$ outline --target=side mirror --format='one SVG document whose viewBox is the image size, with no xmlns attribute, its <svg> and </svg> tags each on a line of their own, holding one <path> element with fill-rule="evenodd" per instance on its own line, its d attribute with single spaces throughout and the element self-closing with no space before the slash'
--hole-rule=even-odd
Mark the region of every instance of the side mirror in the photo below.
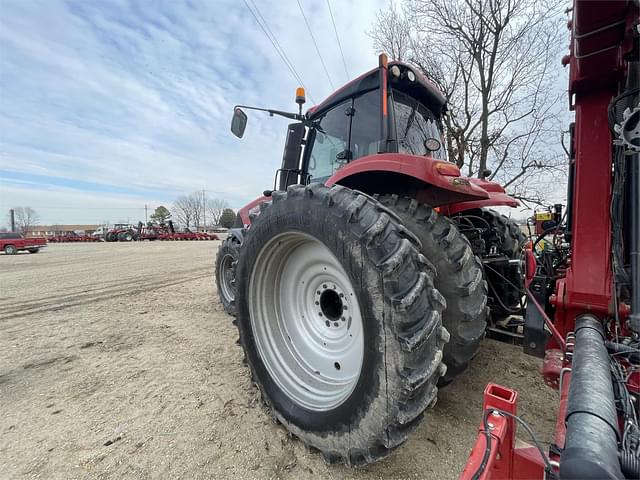
<svg viewBox="0 0 640 480">
<path fill-rule="evenodd" d="M 232 133 L 239 138 L 243 137 L 246 127 L 248 117 L 239 107 L 235 107 L 232 119 L 231 128 Z"/>
</svg>

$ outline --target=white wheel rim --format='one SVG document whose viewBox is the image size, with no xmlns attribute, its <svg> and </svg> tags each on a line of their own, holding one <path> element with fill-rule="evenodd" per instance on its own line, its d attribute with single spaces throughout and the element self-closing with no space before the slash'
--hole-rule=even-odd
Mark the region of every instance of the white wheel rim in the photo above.
<svg viewBox="0 0 640 480">
<path fill-rule="evenodd" d="M 248 301 L 252 328 L 258 352 L 270 376 L 280 389 L 298 405 L 313 411 L 329 411 L 342 404 L 353 392 L 360 376 L 364 354 L 363 322 L 356 295 L 346 272 L 332 252 L 318 240 L 308 235 L 297 232 L 287 232 L 272 239 L 263 247 L 257 258 L 250 280 Z"/>
<path fill-rule="evenodd" d="M 219 276 L 220 288 L 222 294 L 229 303 L 235 299 L 235 277 L 233 267 L 234 259 L 232 255 L 228 254 L 221 259 Z"/>
</svg>

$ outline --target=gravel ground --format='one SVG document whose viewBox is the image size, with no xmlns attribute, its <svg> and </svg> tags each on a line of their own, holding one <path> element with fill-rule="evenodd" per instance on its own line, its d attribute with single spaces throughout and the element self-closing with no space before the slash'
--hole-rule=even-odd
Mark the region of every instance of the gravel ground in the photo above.
<svg viewBox="0 0 640 480">
<path fill-rule="evenodd" d="M 476 436 L 481 414 L 483 388 L 490 380 L 520 391 L 519 411 L 545 442 L 551 439 L 558 394 L 546 387 L 538 373 L 540 360 L 523 355 L 519 348 L 487 340 L 471 368 L 440 394 L 439 401 L 404 447 L 382 462 L 358 469 L 326 465 L 319 455 L 307 452 L 300 442 L 287 436 L 285 429 L 273 423 L 262 408 L 236 343 L 237 333 L 216 299 L 213 275 L 213 259 L 219 242 L 158 242 L 152 243 L 52 244 L 40 254 L 0 255 L 0 478 L 293 478 L 458 478 Z"/>
</svg>

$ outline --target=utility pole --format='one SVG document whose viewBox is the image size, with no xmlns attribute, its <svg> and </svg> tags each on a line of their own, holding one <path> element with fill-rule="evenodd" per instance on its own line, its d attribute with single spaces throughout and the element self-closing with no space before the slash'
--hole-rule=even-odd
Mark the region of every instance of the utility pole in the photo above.
<svg viewBox="0 0 640 480">
<path fill-rule="evenodd" d="M 148 208 L 147 204 L 145 204 L 145 226 L 148 222 L 148 216 L 147 214 Z"/>
<path fill-rule="evenodd" d="M 16 231 L 15 226 L 15 213 L 14 209 L 10 209 L 10 218 L 11 228 L 11 232 L 15 232 Z"/>
<path fill-rule="evenodd" d="M 206 191 L 207 190 L 203 189 L 203 225 L 205 232 L 206 230 Z"/>
</svg>

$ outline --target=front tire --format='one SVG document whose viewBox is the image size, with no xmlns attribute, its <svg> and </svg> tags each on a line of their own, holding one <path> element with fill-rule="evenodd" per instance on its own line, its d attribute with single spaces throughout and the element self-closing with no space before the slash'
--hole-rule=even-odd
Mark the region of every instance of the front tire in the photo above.
<svg viewBox="0 0 640 480">
<path fill-rule="evenodd" d="M 4 249 L 4 252 L 8 255 L 13 255 L 17 254 L 17 248 L 14 246 L 16 245 L 6 245 Z"/>
<path fill-rule="evenodd" d="M 236 296 L 236 285 L 235 272 L 240 250 L 240 244 L 238 240 L 230 236 L 223 241 L 218 250 L 216 261 L 216 279 L 218 295 L 225 311 L 230 315 L 235 316 L 236 312 L 235 298 Z"/>
<path fill-rule="evenodd" d="M 466 369 L 478 350 L 486 328 L 488 315 L 487 302 L 487 284 L 483 279 L 482 265 L 471 249 L 469 242 L 458 230 L 454 223 L 446 217 L 440 215 L 432 208 L 413 199 L 396 195 L 387 195 L 379 197 L 380 202 L 394 211 L 400 218 L 405 226 L 418 237 L 422 245 L 420 251 L 435 267 L 437 274 L 433 284 L 445 298 L 448 305 L 442 315 L 442 323 L 451 335 L 451 341 L 444 346 L 444 362 L 447 366 L 447 372 L 440 382 L 441 386 L 449 383 L 456 376 Z"/>
<path fill-rule="evenodd" d="M 271 204 L 265 204 L 246 234 L 237 268 L 237 320 L 241 343 L 254 380 L 261 392 L 263 399 L 278 421 L 306 444 L 321 451 L 327 462 L 343 462 L 349 465 L 364 465 L 384 457 L 405 441 L 421 419 L 426 408 L 435 403 L 437 391 L 436 383 L 446 369 L 442 363 L 442 348 L 449 335 L 441 325 L 441 314 L 446 302 L 433 285 L 434 269 L 416 249 L 417 241 L 375 201 L 367 196 L 340 186 L 330 188 L 320 184 L 290 186 L 287 192 L 273 192 Z"/>
</svg>

